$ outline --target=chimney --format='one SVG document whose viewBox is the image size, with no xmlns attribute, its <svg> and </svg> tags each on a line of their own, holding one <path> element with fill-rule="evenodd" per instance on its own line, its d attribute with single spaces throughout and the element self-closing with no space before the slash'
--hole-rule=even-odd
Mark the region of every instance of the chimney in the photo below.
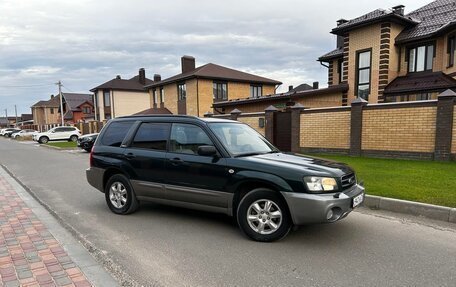
<svg viewBox="0 0 456 287">
<path fill-rule="evenodd" d="M 336 46 L 337 44 L 336 48 L 343 48 L 344 42 L 344 37 L 340 35 L 337 35 L 337 41 Z M 341 19 L 337 20 L 337 26 L 339 26 L 343 24 L 348 22 L 348 21 L 344 19 Z"/>
<path fill-rule="evenodd" d="M 117 74 L 116 79 L 121 79 L 121 77 L 122 76 L 118 75 Z"/>
<path fill-rule="evenodd" d="M 144 68 L 140 68 L 139 71 L 139 82 L 140 84 L 145 85 L 145 70 Z"/>
<path fill-rule="evenodd" d="M 315 82 L 313 82 L 313 89 L 319 89 L 319 82 L 317 81 Z"/>
<path fill-rule="evenodd" d="M 181 63 L 182 73 L 190 72 L 191 71 L 195 70 L 195 58 L 191 56 L 186 56 L 185 54 L 181 59 Z"/>
<path fill-rule="evenodd" d="M 54 97 L 54 95 L 52 93 L 50 97 L 51 97 L 52 100 Z"/>
<path fill-rule="evenodd" d="M 392 6 L 393 13 L 395 13 L 399 15 L 404 16 L 405 8 L 405 6 L 403 5 L 398 5 L 393 7 Z"/>
<path fill-rule="evenodd" d="M 290 85 L 288 88 L 290 89 L 287 91 L 292 91 L 293 89 L 293 85 Z"/>
<path fill-rule="evenodd" d="M 161 81 L 161 75 L 159 74 L 154 74 L 153 79 L 154 82 L 158 82 Z"/>
</svg>

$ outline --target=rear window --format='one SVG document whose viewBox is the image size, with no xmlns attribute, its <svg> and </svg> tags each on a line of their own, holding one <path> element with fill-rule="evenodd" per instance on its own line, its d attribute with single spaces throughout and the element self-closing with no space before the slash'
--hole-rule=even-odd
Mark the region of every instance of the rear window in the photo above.
<svg viewBox="0 0 456 287">
<path fill-rule="evenodd" d="M 123 122 L 113 122 L 108 126 L 106 131 L 104 133 L 101 142 L 104 145 L 116 147 L 120 147 L 121 144 L 129 130 L 133 124 L 135 122 L 125 122 L 121 121 Z"/>
</svg>

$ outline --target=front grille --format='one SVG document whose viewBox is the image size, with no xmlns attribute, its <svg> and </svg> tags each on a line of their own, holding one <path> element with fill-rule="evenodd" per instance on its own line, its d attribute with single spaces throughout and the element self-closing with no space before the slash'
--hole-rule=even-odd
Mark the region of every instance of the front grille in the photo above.
<svg viewBox="0 0 456 287">
<path fill-rule="evenodd" d="M 341 177 L 342 188 L 345 189 L 351 187 L 356 184 L 356 178 L 355 173 L 349 173 L 351 174 L 347 174 Z"/>
</svg>

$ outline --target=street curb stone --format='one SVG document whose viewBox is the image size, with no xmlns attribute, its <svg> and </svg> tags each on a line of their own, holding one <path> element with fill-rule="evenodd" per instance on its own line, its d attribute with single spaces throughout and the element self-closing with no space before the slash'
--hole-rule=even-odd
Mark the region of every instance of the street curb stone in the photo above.
<svg viewBox="0 0 456 287">
<path fill-rule="evenodd" d="M 426 217 L 432 219 L 448 222 L 456 223 L 456 208 L 453 208 L 441 206 L 422 203 L 403 200 L 383 197 L 370 195 L 365 196 L 364 206 L 373 209 L 378 209 L 390 211 L 394 212 Z"/>
</svg>

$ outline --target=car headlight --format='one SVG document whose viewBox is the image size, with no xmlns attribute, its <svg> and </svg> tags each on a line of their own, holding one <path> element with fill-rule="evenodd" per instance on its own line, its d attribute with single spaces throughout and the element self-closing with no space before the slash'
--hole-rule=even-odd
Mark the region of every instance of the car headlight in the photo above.
<svg viewBox="0 0 456 287">
<path fill-rule="evenodd" d="M 304 177 L 304 181 L 306 184 L 308 189 L 313 192 L 333 191 L 337 191 L 338 190 L 338 186 L 337 182 L 334 178 L 326 177 L 322 177 L 311 176 L 307 177 Z"/>
</svg>

